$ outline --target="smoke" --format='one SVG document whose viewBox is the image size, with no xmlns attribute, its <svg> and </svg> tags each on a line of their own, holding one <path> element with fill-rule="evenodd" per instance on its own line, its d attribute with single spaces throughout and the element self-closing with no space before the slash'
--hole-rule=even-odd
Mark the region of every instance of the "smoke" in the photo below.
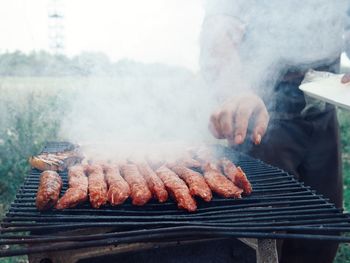
<svg viewBox="0 0 350 263">
<path fill-rule="evenodd" d="M 129 152 L 138 151 L 150 152 L 175 142 L 179 145 L 191 145 L 213 140 L 207 129 L 208 119 L 215 105 L 214 95 L 217 91 L 205 83 L 194 73 L 180 68 L 157 64 L 142 65 L 135 62 L 130 73 L 130 64 L 118 76 L 106 77 L 91 77 L 86 79 L 86 86 L 77 92 L 72 102 L 72 109 L 64 119 L 61 131 L 62 136 L 68 140 L 84 145 L 88 145 L 101 155 Z M 227 72 L 227 83 L 220 83 L 227 86 L 228 94 L 236 94 L 242 90 L 241 79 L 246 82 L 260 94 L 270 94 L 274 86 L 289 69 L 305 70 L 332 62 L 339 56 L 342 48 L 342 35 L 347 4 L 345 0 L 329 1 L 311 0 L 301 3 L 297 1 L 239 1 L 210 1 L 206 3 L 207 18 L 221 16 L 228 20 L 234 19 L 244 31 L 242 35 L 232 34 L 233 40 L 241 40 L 238 49 L 242 65 L 238 74 L 234 64 Z M 205 46 L 207 41 L 215 40 L 220 33 L 208 30 L 200 45 Z M 231 25 L 224 22 L 214 29 L 220 30 Z"/>
<path fill-rule="evenodd" d="M 158 64 L 143 65 L 138 63 L 133 63 L 130 70 L 130 63 L 125 63 L 126 70 L 119 76 L 104 77 L 98 76 L 86 78 L 85 85 L 77 91 L 72 99 L 70 113 L 65 117 L 61 126 L 61 135 L 68 140 L 83 145 L 86 151 L 93 155 L 106 158 L 113 156 L 134 154 L 134 152 L 148 154 L 155 151 L 175 151 L 174 146 L 181 145 L 185 148 L 211 139 L 207 126 L 208 119 L 211 109 L 211 96 L 209 92 L 194 73 L 179 67 L 174 67 Z"/>
<path fill-rule="evenodd" d="M 342 37 L 346 13 L 349 3 L 345 0 L 329 1 L 321 0 L 296 1 L 292 0 L 284 1 L 273 0 L 269 1 L 250 1 L 238 0 L 234 1 L 220 0 L 218 1 L 206 1 L 207 18 L 213 18 L 219 21 L 218 17 L 228 20 L 244 29 L 242 38 L 238 47 L 242 66 L 240 78 L 231 73 L 234 79 L 227 79 L 232 83 L 238 83 L 243 78 L 260 93 L 264 92 L 276 83 L 286 71 L 292 69 L 305 70 L 332 62 L 339 56 L 343 46 Z M 229 22 L 225 22 L 216 30 L 223 30 L 226 26 L 230 34 Z M 232 37 L 235 42 L 237 36 L 237 32 L 232 32 Z M 213 36 L 218 32 L 212 32 Z"/>
</svg>

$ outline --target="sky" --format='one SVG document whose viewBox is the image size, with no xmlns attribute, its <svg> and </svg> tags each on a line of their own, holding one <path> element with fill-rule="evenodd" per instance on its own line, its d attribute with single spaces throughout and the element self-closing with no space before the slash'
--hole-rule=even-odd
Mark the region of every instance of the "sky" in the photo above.
<svg viewBox="0 0 350 263">
<path fill-rule="evenodd" d="M 63 15 L 65 53 L 70 56 L 78 54 L 83 51 L 105 52 L 113 61 L 126 58 L 148 63 L 156 62 L 182 66 L 194 71 L 198 70 L 198 63 L 199 47 L 198 40 L 204 12 L 201 0 L 78 0 L 0 0 L 0 52 L 19 50 L 26 52 L 34 50 L 49 50 L 49 25 L 48 12 L 54 1 L 59 1 Z"/>
</svg>

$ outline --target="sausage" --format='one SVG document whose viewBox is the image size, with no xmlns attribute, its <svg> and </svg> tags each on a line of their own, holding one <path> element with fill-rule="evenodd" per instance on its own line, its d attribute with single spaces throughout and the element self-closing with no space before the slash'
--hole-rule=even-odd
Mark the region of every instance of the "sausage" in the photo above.
<svg viewBox="0 0 350 263">
<path fill-rule="evenodd" d="M 143 176 L 145 179 L 150 190 L 155 198 L 160 202 L 165 202 L 168 198 L 168 193 L 165 188 L 165 186 L 163 182 L 146 162 L 142 162 L 136 165 L 138 166 L 139 171 Z"/>
<path fill-rule="evenodd" d="M 104 175 L 102 166 L 98 164 L 91 164 L 87 166 L 88 178 L 88 185 L 89 197 L 90 203 L 93 208 L 98 208 L 103 205 L 106 204 L 107 200 L 107 184 L 105 180 L 105 176 Z"/>
<path fill-rule="evenodd" d="M 88 179 L 84 171 L 84 167 L 81 165 L 76 165 L 69 168 L 68 173 L 68 182 L 69 186 L 67 190 L 64 194 L 58 201 L 56 205 L 56 209 L 63 209 L 75 207 L 79 204 L 85 202 L 88 198 Z"/>
<path fill-rule="evenodd" d="M 120 168 L 116 165 L 107 165 L 107 164 L 103 166 L 105 174 L 106 181 L 108 186 L 108 190 L 107 197 L 109 202 L 112 206 L 122 204 L 129 197 L 130 193 L 130 188 L 128 184 L 121 175 L 119 169 Z"/>
<path fill-rule="evenodd" d="M 189 168 L 199 168 L 201 167 L 201 163 L 197 160 L 193 159 L 191 155 L 188 153 L 183 157 L 177 160 L 174 165 L 183 166 Z"/>
<path fill-rule="evenodd" d="M 46 210 L 52 207 L 57 203 L 62 186 L 62 180 L 58 173 L 54 171 L 45 171 L 41 173 L 39 186 L 38 189 L 36 199 L 36 205 L 37 209 L 41 211 Z"/>
<path fill-rule="evenodd" d="M 59 152 L 55 153 L 43 153 L 37 156 L 33 156 L 29 158 L 29 162 L 32 167 L 42 171 L 50 170 L 55 171 L 63 171 L 69 167 L 81 161 L 83 157 L 82 157 L 81 153 L 77 150 L 72 150 L 74 151 Z"/>
<path fill-rule="evenodd" d="M 156 172 L 159 177 L 163 182 L 169 192 L 175 199 L 177 203 L 179 208 L 185 209 L 191 212 L 195 211 L 197 208 L 196 202 L 195 201 L 191 195 L 189 190 L 185 182 L 179 178 L 176 174 L 167 167 L 165 166 L 160 166 L 162 167 L 158 168 Z"/>
<path fill-rule="evenodd" d="M 211 162 L 207 162 L 201 167 L 204 171 L 204 177 L 211 190 L 221 196 L 228 198 L 241 198 L 241 193 L 242 195 L 243 190 L 239 188 L 232 182 L 223 175 L 215 164 Z"/>
<path fill-rule="evenodd" d="M 46 159 L 40 156 L 33 156 L 29 158 L 29 162 L 32 168 L 39 169 L 37 170 L 44 171 L 49 170 L 53 171 L 57 171 L 59 170 L 59 166 L 61 162 L 62 161 L 50 160 Z"/>
<path fill-rule="evenodd" d="M 134 205 L 141 206 L 145 204 L 152 198 L 152 194 L 150 190 L 147 185 L 147 183 L 135 164 L 126 164 L 121 166 L 121 171 L 124 178 L 127 183 L 129 184 L 131 192 L 130 196 L 131 196 L 133 206 Z"/>
<path fill-rule="evenodd" d="M 246 176 L 246 175 L 240 167 L 236 167 L 231 161 L 226 158 L 220 159 L 220 163 L 226 176 L 237 186 L 242 189 L 243 189 L 243 193 L 247 194 L 247 195 L 251 194 L 252 190 L 252 187 L 249 181 Z"/>
<path fill-rule="evenodd" d="M 174 166 L 170 168 L 179 176 L 179 177 L 185 181 L 189 188 L 191 196 L 198 196 L 200 197 L 207 202 L 209 202 L 212 198 L 212 193 L 204 178 L 201 174 L 183 166 Z"/>
</svg>

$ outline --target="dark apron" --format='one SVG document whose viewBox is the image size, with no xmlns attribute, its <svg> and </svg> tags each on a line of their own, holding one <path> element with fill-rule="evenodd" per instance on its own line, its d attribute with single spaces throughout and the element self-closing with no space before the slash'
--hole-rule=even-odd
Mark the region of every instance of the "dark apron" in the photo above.
<svg viewBox="0 0 350 263">
<path fill-rule="evenodd" d="M 266 101 L 270 114 L 270 122 L 265 136 L 260 146 L 243 147 L 249 154 L 270 164 L 278 167 L 292 174 L 299 180 L 311 187 L 341 208 L 343 200 L 343 186 L 339 131 L 336 111 L 334 106 L 327 104 L 322 111 L 317 108 L 311 108 L 305 112 L 306 101 L 303 93 L 298 88 L 304 76 L 291 78 L 287 76 L 277 84 L 274 93 L 276 103 L 270 104 Z M 316 241 L 287 240 L 282 245 L 281 262 L 295 262 L 299 263 L 308 262 L 332 262 L 337 250 L 338 245 L 332 242 Z M 331 66 L 327 71 L 334 71 Z"/>
</svg>

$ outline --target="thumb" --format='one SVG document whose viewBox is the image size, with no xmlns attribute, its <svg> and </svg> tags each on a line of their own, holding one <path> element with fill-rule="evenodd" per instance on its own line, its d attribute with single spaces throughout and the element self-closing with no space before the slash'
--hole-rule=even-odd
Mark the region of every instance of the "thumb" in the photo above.
<svg viewBox="0 0 350 263">
<path fill-rule="evenodd" d="M 259 145 L 261 142 L 262 137 L 265 135 L 268 125 L 269 121 L 269 115 L 265 107 L 263 107 L 257 114 L 255 118 L 255 123 L 253 132 L 252 137 L 254 144 Z"/>
<path fill-rule="evenodd" d="M 345 84 L 350 82 L 350 73 L 346 73 L 343 77 L 342 76 L 341 83 Z"/>
</svg>

